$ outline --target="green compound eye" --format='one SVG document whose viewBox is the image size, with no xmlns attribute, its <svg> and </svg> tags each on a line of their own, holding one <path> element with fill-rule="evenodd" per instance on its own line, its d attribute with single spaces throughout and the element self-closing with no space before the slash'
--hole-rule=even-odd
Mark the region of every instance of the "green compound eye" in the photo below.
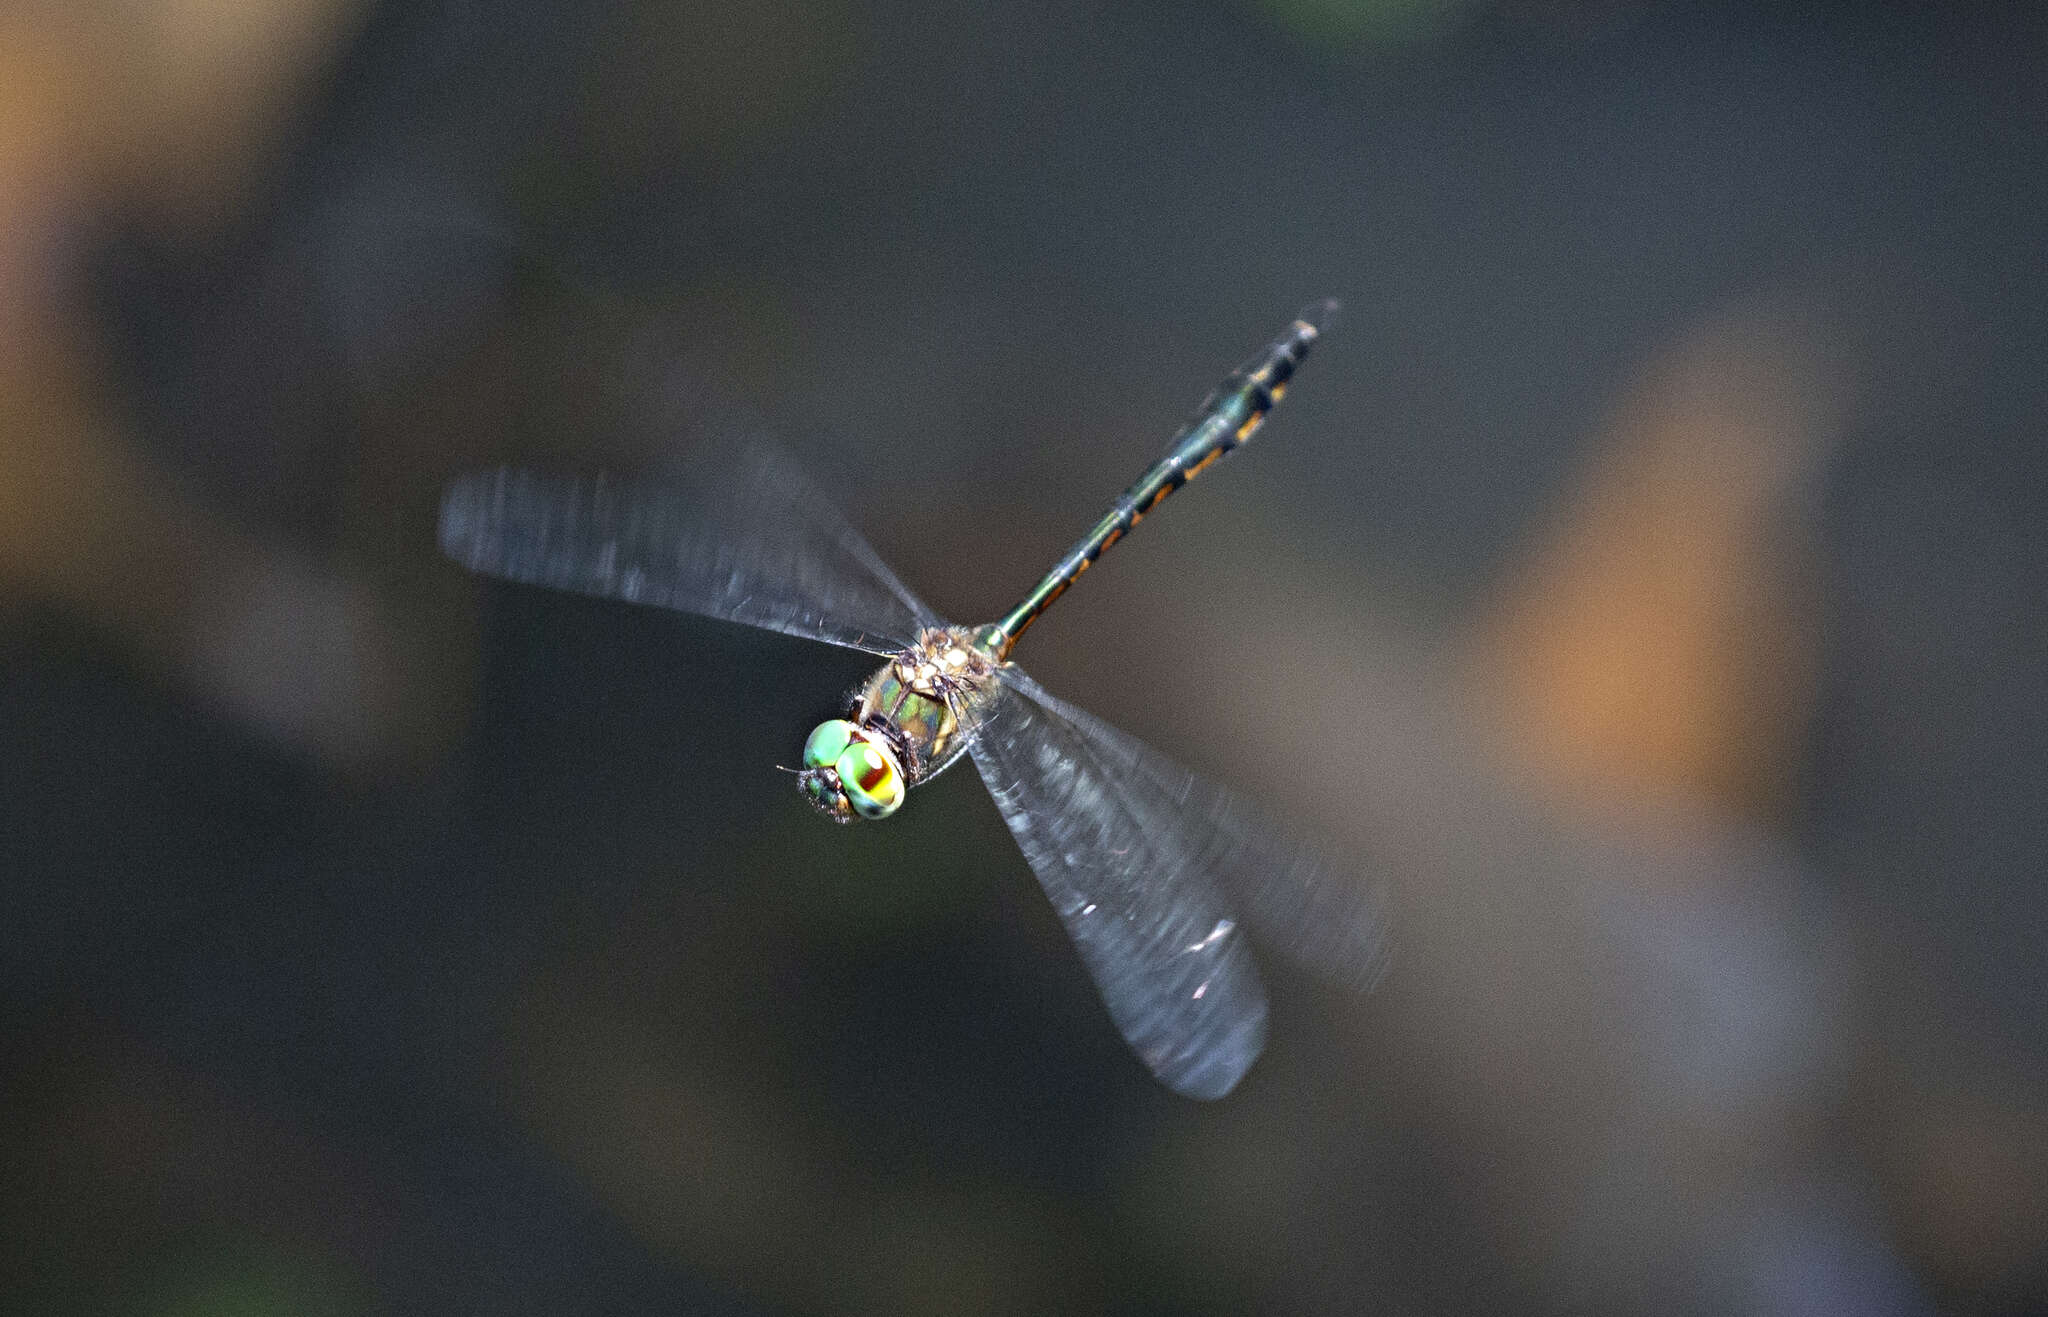
<svg viewBox="0 0 2048 1317">
<path fill-rule="evenodd" d="M 823 768 L 833 766 L 851 743 L 858 728 L 852 723 L 843 719 L 833 719 L 820 724 L 809 736 L 803 750 L 803 763 L 806 768 Z"/>
<path fill-rule="evenodd" d="M 856 812 L 865 818 L 876 819 L 886 817 L 900 807 L 904 796 L 904 787 L 889 757 L 877 746 L 863 742 L 848 745 L 835 763 L 844 793 Z"/>
</svg>

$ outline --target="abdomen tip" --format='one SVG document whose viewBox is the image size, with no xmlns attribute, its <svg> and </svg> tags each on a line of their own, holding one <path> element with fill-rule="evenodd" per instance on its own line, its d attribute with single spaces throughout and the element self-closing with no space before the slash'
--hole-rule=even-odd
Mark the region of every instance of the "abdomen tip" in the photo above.
<svg viewBox="0 0 2048 1317">
<path fill-rule="evenodd" d="M 1301 311 L 1297 318 L 1320 334 L 1328 332 L 1336 327 L 1341 319 L 1341 303 L 1335 298 L 1327 298 L 1310 304 Z"/>
</svg>

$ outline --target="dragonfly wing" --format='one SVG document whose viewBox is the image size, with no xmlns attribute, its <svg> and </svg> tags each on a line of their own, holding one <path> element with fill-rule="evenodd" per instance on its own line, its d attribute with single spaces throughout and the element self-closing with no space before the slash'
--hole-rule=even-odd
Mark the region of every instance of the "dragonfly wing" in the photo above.
<svg viewBox="0 0 2048 1317">
<path fill-rule="evenodd" d="M 1115 1024 L 1140 1059 L 1168 1086 L 1189 1097 L 1213 1099 L 1228 1093 L 1262 1051 L 1267 1030 L 1267 1004 L 1249 949 L 1216 884 L 1218 862 L 1229 862 L 1235 849 L 1157 781 L 1123 761 L 1116 749 L 1026 680 L 1006 685 L 972 743 L 972 753 L 995 801 L 1092 974 Z"/>
<path fill-rule="evenodd" d="M 453 480 L 444 494 L 439 525 L 440 546 L 449 557 L 473 570 L 524 583 L 672 608 L 884 655 L 912 644 L 919 629 L 940 622 L 899 580 L 785 453 L 758 441 L 680 466 L 665 482 L 644 484 L 605 477 L 557 477 L 511 468 L 474 473 Z"/>
<path fill-rule="evenodd" d="M 1387 903 L 1382 885 L 1360 873 L 1356 859 L 1341 859 L 1324 849 L 1269 825 L 1242 799 L 1193 773 L 1124 732 L 1052 695 L 1026 674 L 1014 668 L 1005 673 L 1018 693 L 1057 716 L 1091 747 L 1094 760 L 1150 782 L 1152 793 L 1174 802 L 1186 852 L 1202 856 L 1210 878 L 1257 935 L 1335 985 L 1361 991 L 1371 988 L 1386 970 L 1388 947 Z"/>
</svg>

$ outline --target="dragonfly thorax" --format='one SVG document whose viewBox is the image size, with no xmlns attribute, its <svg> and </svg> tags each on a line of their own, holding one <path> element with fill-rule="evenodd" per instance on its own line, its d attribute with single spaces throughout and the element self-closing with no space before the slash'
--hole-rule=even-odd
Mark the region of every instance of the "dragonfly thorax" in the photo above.
<svg viewBox="0 0 2048 1317">
<path fill-rule="evenodd" d="M 914 644 L 890 658 L 856 693 L 846 718 L 830 720 L 815 729 L 806 745 L 800 785 L 808 800 L 837 821 L 885 817 L 899 808 L 905 790 L 935 776 L 960 756 L 1000 680 L 1001 666 L 976 631 L 945 626 L 923 630 Z"/>
</svg>

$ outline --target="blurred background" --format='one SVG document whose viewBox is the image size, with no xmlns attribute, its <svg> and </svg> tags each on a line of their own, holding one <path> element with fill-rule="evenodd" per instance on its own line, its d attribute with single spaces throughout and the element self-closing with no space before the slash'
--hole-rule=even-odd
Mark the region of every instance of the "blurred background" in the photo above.
<svg viewBox="0 0 2048 1317">
<path fill-rule="evenodd" d="M 12 0 L 0 18 L 0 1280 L 9 1312 L 116 1314 L 1354 1312 L 2026 1313 L 2048 1310 L 2048 607 L 2048 24 L 2033 5 L 1719 4 L 1621 0 L 1272 0 L 1007 6 L 627 0 Z M 1347 851 L 1393 894 L 1395 962 L 1372 996 L 1342 994 L 1265 955 L 1274 1039 L 1239 1091 L 1213 1106 L 1174 1098 L 1129 1055 L 980 783 L 953 773 L 886 827 L 827 828 L 775 769 L 868 668 L 864 656 L 721 624 L 469 579 L 433 550 L 439 485 L 500 460 L 628 469 L 744 429 L 777 432 L 912 584 L 952 617 L 996 615 L 1101 511 L 1222 373 L 1320 295 L 1349 307 L 1258 444 L 1179 498 L 1035 629 L 1023 657 L 1049 686 Z"/>
</svg>

